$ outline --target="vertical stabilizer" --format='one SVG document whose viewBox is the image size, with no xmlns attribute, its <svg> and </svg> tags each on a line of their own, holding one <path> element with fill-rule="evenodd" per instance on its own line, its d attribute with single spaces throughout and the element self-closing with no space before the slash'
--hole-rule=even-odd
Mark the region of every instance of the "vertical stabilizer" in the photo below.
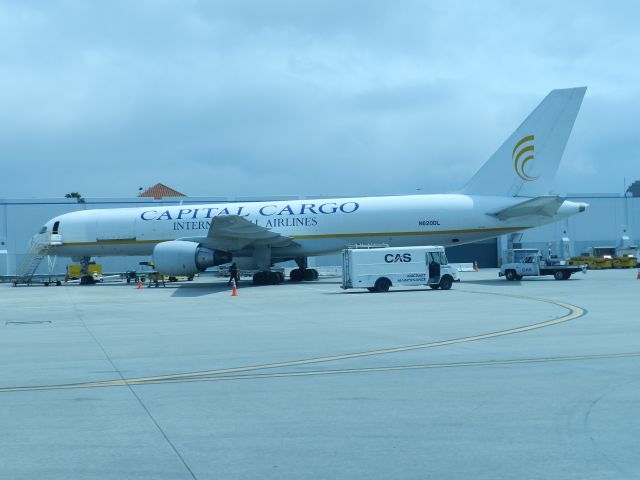
<svg viewBox="0 0 640 480">
<path fill-rule="evenodd" d="M 466 194 L 522 196 L 532 197 L 550 194 L 553 180 L 587 88 L 585 87 L 576 88 L 552 90 L 547 96 L 480 169 L 460 192 Z"/>
</svg>

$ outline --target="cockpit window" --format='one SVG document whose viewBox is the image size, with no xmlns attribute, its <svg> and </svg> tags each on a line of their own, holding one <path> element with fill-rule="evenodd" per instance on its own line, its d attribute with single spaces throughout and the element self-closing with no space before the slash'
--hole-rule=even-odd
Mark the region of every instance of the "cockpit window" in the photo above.
<svg viewBox="0 0 640 480">
<path fill-rule="evenodd" d="M 56 221 L 53 226 L 52 234 L 58 234 L 59 227 L 60 223 L 59 221 Z"/>
<path fill-rule="evenodd" d="M 40 229 L 39 234 L 42 234 L 47 232 L 47 228 L 48 227 L 44 226 Z"/>
</svg>

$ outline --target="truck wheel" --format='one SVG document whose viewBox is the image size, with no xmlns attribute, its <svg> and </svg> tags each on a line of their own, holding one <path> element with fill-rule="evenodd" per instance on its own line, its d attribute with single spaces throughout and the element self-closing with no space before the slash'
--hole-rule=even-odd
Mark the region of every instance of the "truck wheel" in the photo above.
<svg viewBox="0 0 640 480">
<path fill-rule="evenodd" d="M 439 286 L 442 290 L 448 290 L 452 287 L 453 279 L 450 275 L 446 275 L 442 277 L 440 281 Z"/>
<path fill-rule="evenodd" d="M 391 286 L 391 282 L 386 278 L 380 278 L 376 281 L 375 286 L 376 293 L 377 292 L 387 292 Z"/>
<path fill-rule="evenodd" d="M 568 280 L 571 276 L 572 273 L 570 272 L 565 272 L 564 279 L 564 280 Z"/>
<path fill-rule="evenodd" d="M 516 280 L 516 274 L 514 270 L 507 270 L 505 273 L 505 277 L 508 281 L 512 281 Z"/>
<path fill-rule="evenodd" d="M 554 273 L 554 278 L 557 280 L 564 280 L 565 278 L 564 272 L 560 270 L 556 270 Z"/>
</svg>

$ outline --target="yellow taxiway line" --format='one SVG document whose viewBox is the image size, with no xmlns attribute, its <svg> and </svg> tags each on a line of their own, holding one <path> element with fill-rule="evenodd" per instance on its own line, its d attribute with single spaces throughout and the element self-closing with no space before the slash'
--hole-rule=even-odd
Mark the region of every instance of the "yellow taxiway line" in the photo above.
<svg viewBox="0 0 640 480">
<path fill-rule="evenodd" d="M 47 390 L 110 387 L 132 385 L 202 381 L 295 376 L 382 371 L 469 366 L 478 366 L 502 364 L 532 363 L 546 361 L 560 361 L 581 359 L 612 358 L 640 355 L 636 353 L 612 354 L 607 356 L 587 355 L 575 357 L 555 357 L 539 359 L 509 360 L 501 362 L 492 361 L 451 364 L 439 364 L 335 370 L 242 375 L 231 375 L 260 370 L 282 368 L 389 354 L 478 341 L 526 332 L 555 325 L 573 320 L 584 315 L 587 311 L 577 306 L 553 300 L 519 295 L 469 290 L 463 290 L 466 293 L 501 296 L 541 302 L 558 306 L 567 310 L 567 314 L 554 319 L 522 326 L 481 334 L 439 341 L 358 352 L 289 361 L 185 373 L 79 383 L 6 387 L 0 387 L 0 393 Z"/>
</svg>

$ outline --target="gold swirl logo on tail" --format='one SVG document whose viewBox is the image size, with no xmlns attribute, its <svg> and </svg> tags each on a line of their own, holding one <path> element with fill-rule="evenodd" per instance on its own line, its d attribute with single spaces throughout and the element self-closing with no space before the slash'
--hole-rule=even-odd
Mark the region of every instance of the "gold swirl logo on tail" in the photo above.
<svg viewBox="0 0 640 480">
<path fill-rule="evenodd" d="M 525 171 L 525 167 L 527 163 L 534 159 L 535 155 L 534 150 L 534 135 L 528 135 L 519 140 L 513 149 L 512 154 L 512 158 L 514 162 L 514 169 L 519 177 L 526 181 L 531 181 L 536 180 L 539 176 L 530 176 Z"/>
</svg>

